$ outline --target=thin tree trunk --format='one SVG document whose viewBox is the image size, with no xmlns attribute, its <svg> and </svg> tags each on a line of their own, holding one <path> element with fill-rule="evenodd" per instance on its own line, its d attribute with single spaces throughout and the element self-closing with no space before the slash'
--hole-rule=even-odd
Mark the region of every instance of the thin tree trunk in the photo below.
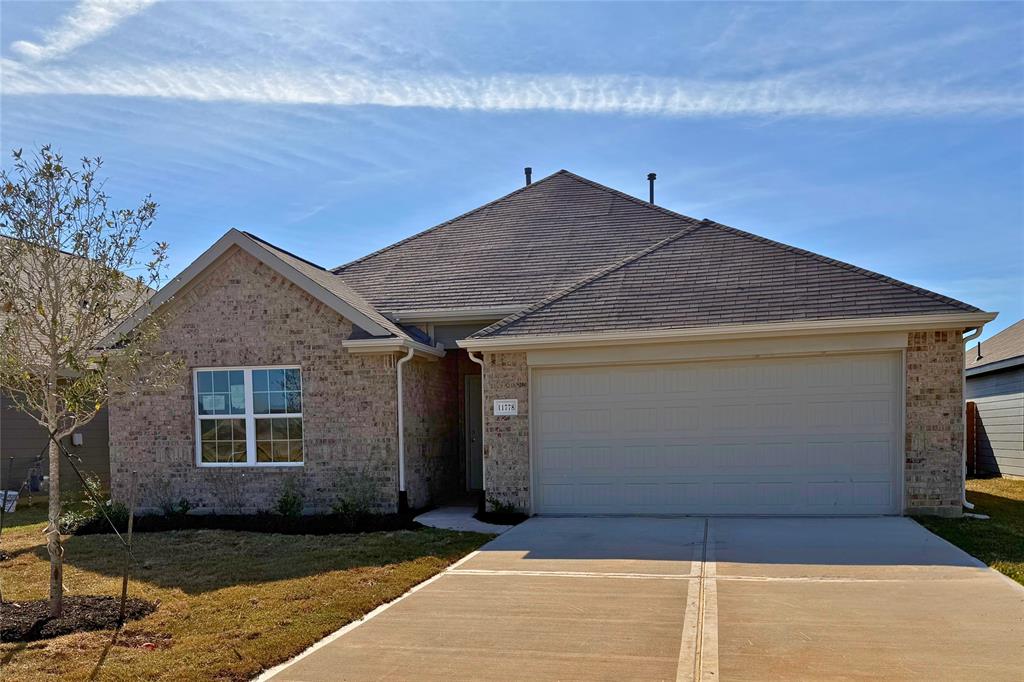
<svg viewBox="0 0 1024 682">
<path fill-rule="evenodd" d="M 62 615 L 63 579 L 62 549 L 59 530 L 59 520 L 61 513 L 60 474 L 60 451 L 57 444 L 51 440 L 49 447 L 49 477 L 48 524 L 46 531 L 47 549 L 50 560 L 50 582 L 49 586 L 50 618 L 57 618 Z"/>
</svg>

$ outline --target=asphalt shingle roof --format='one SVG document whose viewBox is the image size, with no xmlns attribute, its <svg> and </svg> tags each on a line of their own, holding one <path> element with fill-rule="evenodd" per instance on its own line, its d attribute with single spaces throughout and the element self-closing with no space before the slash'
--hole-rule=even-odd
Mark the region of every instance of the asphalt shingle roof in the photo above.
<svg viewBox="0 0 1024 682">
<path fill-rule="evenodd" d="M 897 316 L 979 311 L 973 306 L 857 267 L 706 220 L 694 227 L 681 220 L 682 229 L 662 242 L 473 335 L 479 337 L 615 332 L 635 330 L 675 329 L 755 323 Z"/>
<path fill-rule="evenodd" d="M 848 264 L 706 220 L 700 221 L 648 203 L 563 170 L 463 215 L 330 272 L 254 237 L 260 244 L 398 336 L 417 335 L 386 317 L 416 310 L 518 307 L 520 311 L 473 335 L 483 337 L 673 329 L 757 323 L 899 316 L 979 311 L 973 306 Z"/>
<path fill-rule="evenodd" d="M 1024 356 L 1024 320 L 1021 320 L 981 343 L 981 360 L 978 359 L 977 346 L 970 348 L 965 355 L 965 369 L 971 369 L 981 367 L 998 362 Z"/>
<path fill-rule="evenodd" d="M 333 270 L 380 311 L 391 313 L 414 310 L 482 308 L 505 306 L 525 307 L 679 231 L 682 226 L 699 222 L 651 205 L 563 170 L 452 220 Z"/>
</svg>

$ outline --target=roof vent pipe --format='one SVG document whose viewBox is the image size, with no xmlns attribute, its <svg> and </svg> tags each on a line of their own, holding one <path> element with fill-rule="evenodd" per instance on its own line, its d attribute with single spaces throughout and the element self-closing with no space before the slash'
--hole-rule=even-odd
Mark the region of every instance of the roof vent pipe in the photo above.
<svg viewBox="0 0 1024 682">
<path fill-rule="evenodd" d="M 649 202 L 652 204 L 655 204 L 654 186 L 656 178 L 656 173 L 652 173 L 647 174 L 647 178 L 649 183 Z"/>
<path fill-rule="evenodd" d="M 527 186 L 532 183 L 532 169 L 533 168 L 529 167 L 524 168 L 525 176 L 525 185 Z"/>
</svg>

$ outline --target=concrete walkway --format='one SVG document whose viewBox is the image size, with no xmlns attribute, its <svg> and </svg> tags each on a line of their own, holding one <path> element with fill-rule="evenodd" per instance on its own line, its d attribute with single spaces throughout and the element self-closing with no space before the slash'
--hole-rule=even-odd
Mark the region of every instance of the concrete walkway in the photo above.
<svg viewBox="0 0 1024 682">
<path fill-rule="evenodd" d="M 763 680 L 767 679 L 1018 680 L 1024 667 L 1024 589 L 905 518 L 777 519 L 538 518 L 519 525 L 401 599 L 267 676 L 275 681 L 350 680 Z"/>
<path fill-rule="evenodd" d="M 486 523 L 474 518 L 476 509 L 472 506 L 445 506 L 418 515 L 414 520 L 422 525 L 449 530 L 473 532 L 489 534 L 501 534 L 512 528 L 512 525 L 501 525 Z"/>
</svg>

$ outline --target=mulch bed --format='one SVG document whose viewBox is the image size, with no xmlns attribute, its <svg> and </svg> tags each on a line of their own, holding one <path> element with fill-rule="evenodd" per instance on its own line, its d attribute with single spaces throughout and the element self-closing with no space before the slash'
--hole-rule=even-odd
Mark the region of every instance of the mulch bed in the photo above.
<svg viewBox="0 0 1024 682">
<path fill-rule="evenodd" d="M 500 525 L 516 525 L 528 519 L 528 515 L 517 512 L 500 512 L 488 511 L 486 512 L 478 512 L 473 516 L 477 519 L 485 523 Z"/>
<path fill-rule="evenodd" d="M 360 517 L 337 514 L 323 514 L 292 517 L 266 513 L 248 515 L 192 514 L 148 515 L 135 517 L 133 532 L 159 532 L 200 529 L 307 535 L 325 535 L 343 533 L 359 533 L 400 530 L 414 530 L 423 527 L 413 520 L 413 514 L 372 514 Z M 112 532 L 109 524 L 102 518 L 90 520 L 73 531 L 76 536 Z"/>
<path fill-rule="evenodd" d="M 63 616 L 57 619 L 49 619 L 49 600 L 42 600 L 0 603 L 0 642 L 34 641 L 79 632 L 116 628 L 121 599 L 108 596 L 65 596 L 63 600 Z M 126 620 L 139 619 L 153 612 L 157 604 L 139 599 L 129 598 L 126 605 Z"/>
</svg>

